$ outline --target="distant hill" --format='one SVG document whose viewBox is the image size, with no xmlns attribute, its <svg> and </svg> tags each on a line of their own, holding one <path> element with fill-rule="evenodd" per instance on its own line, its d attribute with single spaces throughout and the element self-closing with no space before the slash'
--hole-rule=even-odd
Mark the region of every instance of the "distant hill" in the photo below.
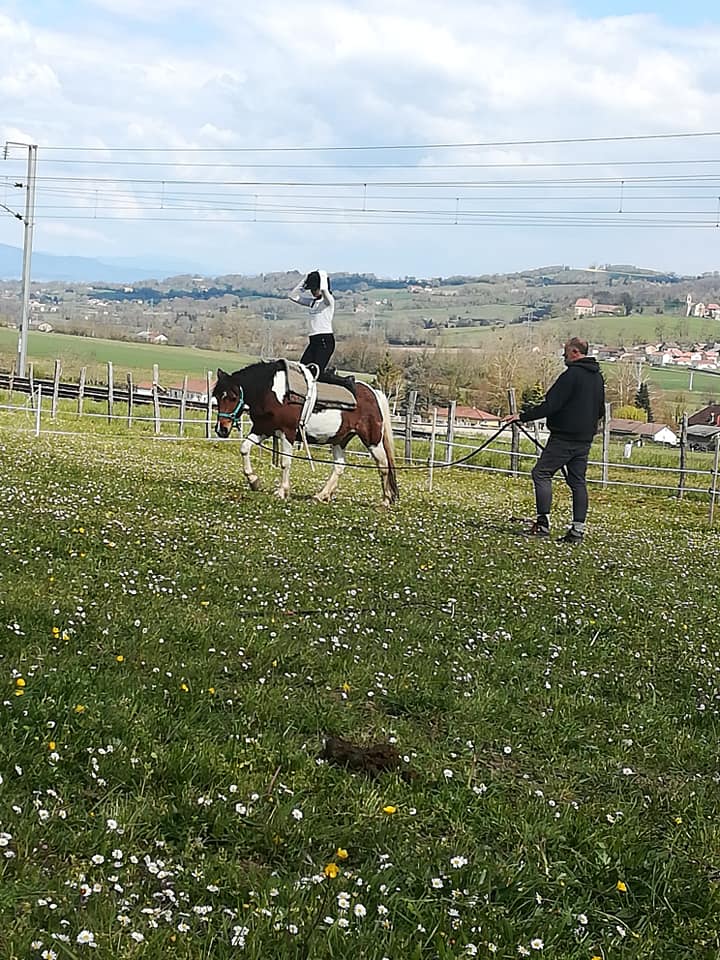
<svg viewBox="0 0 720 960">
<path fill-rule="evenodd" d="M 56 255 L 35 251 L 32 256 L 31 271 L 32 280 L 36 282 L 53 281 L 131 283 L 139 280 L 158 279 L 182 273 L 198 273 L 192 266 L 179 261 L 159 260 L 153 263 L 141 258 L 110 258 L 106 261 L 92 258 Z M 22 272 L 22 249 L 0 243 L 0 279 L 20 279 Z"/>
</svg>

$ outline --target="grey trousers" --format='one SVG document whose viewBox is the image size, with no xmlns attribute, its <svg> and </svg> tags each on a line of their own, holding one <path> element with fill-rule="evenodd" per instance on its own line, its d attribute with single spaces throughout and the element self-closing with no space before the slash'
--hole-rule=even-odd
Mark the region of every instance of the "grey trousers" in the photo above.
<svg viewBox="0 0 720 960">
<path fill-rule="evenodd" d="M 585 477 L 591 443 L 564 440 L 551 435 L 541 455 L 531 472 L 535 490 L 536 506 L 538 515 L 550 514 L 552 495 L 552 478 L 560 469 L 565 468 L 565 479 L 572 493 L 573 522 L 584 523 L 587 515 L 588 497 Z"/>
</svg>

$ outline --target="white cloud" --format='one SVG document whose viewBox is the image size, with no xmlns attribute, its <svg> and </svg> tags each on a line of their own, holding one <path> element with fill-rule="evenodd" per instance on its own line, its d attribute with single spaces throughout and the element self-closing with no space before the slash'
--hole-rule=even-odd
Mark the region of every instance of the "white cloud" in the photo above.
<svg viewBox="0 0 720 960">
<path fill-rule="evenodd" d="M 10 102 L 0 134 L 13 139 L 30 139 L 41 144 L 114 147 L 168 146 L 179 150 L 165 176 L 205 183 L 212 180 L 311 179 L 318 173 L 296 168 L 191 168 L 178 166 L 198 158 L 187 150 L 192 147 L 425 143 L 610 136 L 714 129 L 720 105 L 720 28 L 668 28 L 659 17 L 580 17 L 569 10 L 543 4 L 357 0 L 312 0 L 299 6 L 286 0 L 268 0 L 260 7 L 240 7 L 232 0 L 94 0 L 95 11 L 81 40 L 71 25 L 61 29 L 27 10 L 22 19 L 0 14 L 4 56 L 0 71 L 0 93 Z M 431 169 L 437 161 L 471 163 L 710 156 L 713 142 L 660 142 L 580 149 L 566 145 L 397 154 L 393 160 L 423 164 L 417 175 L 429 180 L 452 174 Z M 278 254 L 295 248 L 299 232 L 310 245 L 333 247 L 349 266 L 380 251 L 379 228 L 307 226 L 275 226 Z M 50 166 L 51 154 L 41 152 L 41 174 L 161 179 L 162 167 Z M 423 233 L 389 229 L 384 234 L 406 239 L 388 244 L 387 257 L 395 252 L 398 266 L 375 264 L 379 272 L 413 271 L 412 256 L 433 256 L 416 238 Z M 228 224 L 193 227 L 212 255 L 227 257 Z M 363 179 L 412 180 L 412 171 L 337 171 L 332 176 L 361 185 Z M 562 230 L 544 234 L 558 261 L 571 260 L 583 243 L 569 243 Z M 145 225 L 141 243 L 180 243 L 178 226 Z M 141 188 L 118 184 L 106 188 L 126 197 L 129 217 L 142 207 Z M 462 271 L 470 232 L 441 244 L 448 260 L 455 254 Z M 264 155 L 265 163 L 321 163 L 329 155 Z M 138 226 L 118 224 L 112 243 L 127 242 Z M 76 155 L 84 161 L 122 158 L 109 152 Z M 536 243 L 521 237 L 517 248 L 534 254 Z M 355 154 L 336 154 L 335 162 L 364 162 Z M 688 250 L 709 259 L 702 239 Z M 0 238 L 10 242 L 8 225 L 0 218 Z M 253 158 L 232 154 L 223 160 L 250 163 Z M 641 261 L 643 233 L 636 230 L 638 256 Z M 457 169 L 457 179 L 467 179 L 474 171 Z M 255 247 L 271 255 L 272 243 Z M 597 229 L 586 246 L 598 245 Z M 157 159 L 140 153 L 125 157 Z M 282 263 L 257 263 L 269 269 Z"/>
</svg>

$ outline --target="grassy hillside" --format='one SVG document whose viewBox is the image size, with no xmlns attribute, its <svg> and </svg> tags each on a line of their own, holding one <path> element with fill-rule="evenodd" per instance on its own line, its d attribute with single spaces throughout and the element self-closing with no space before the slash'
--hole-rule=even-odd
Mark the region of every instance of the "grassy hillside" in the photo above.
<svg viewBox="0 0 720 960">
<path fill-rule="evenodd" d="M 707 504 L 672 500 L 642 492 L 593 491 L 590 535 L 581 548 L 524 539 L 510 518 L 533 510 L 529 483 L 441 470 L 429 495 L 424 472 L 400 474 L 402 503 L 390 513 L 378 509 L 380 483 L 370 471 L 347 471 L 335 503 L 321 507 L 309 499 L 321 477 L 296 464 L 294 496 L 288 503 L 243 488 L 235 446 L 220 443 L 173 445 L 140 437 L 41 436 L 38 440 L 4 430 L 0 439 L 1 503 L 0 605 L 3 754 L 0 783 L 0 936 L 4 958 L 92 955 L 97 960 L 230 958 L 447 960 L 463 956 L 717 960 L 719 826 L 717 817 L 718 641 L 714 599 L 720 586 L 717 564 L 708 563 L 718 536 L 706 526 Z M 371 777 L 317 760 L 328 732 L 362 744 L 388 742 L 398 751 L 400 769 Z M 556 517 L 567 515 L 567 494 L 558 490 Z M 266 458 L 259 468 L 266 487 L 275 476 Z"/>
<path fill-rule="evenodd" d="M 136 379 L 151 379 L 153 364 L 159 364 L 162 382 L 181 378 L 186 374 L 193 378 L 204 378 L 207 370 L 214 370 L 220 366 L 236 369 L 248 363 L 251 358 L 243 355 L 186 348 L 107 340 L 50 333 L 30 332 L 28 338 L 28 361 L 34 362 L 37 376 L 52 375 L 54 359 L 59 358 L 67 376 L 76 377 L 82 366 L 87 366 L 89 378 L 107 381 L 106 363 L 112 361 L 116 378 L 124 378 L 126 371 L 132 371 Z M 0 369 L 10 370 L 16 359 L 18 331 L 0 327 Z"/>
</svg>

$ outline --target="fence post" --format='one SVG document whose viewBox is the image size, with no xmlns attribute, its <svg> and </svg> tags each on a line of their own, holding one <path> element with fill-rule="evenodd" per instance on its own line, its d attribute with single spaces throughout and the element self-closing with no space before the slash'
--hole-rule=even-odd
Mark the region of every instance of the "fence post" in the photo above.
<svg viewBox="0 0 720 960">
<path fill-rule="evenodd" d="M 451 400 L 448 404 L 447 420 L 446 443 L 446 450 L 445 463 L 451 463 L 453 458 L 453 451 L 454 435 L 456 411 L 456 400 Z"/>
<path fill-rule="evenodd" d="M 180 401 L 179 416 L 179 426 L 178 428 L 179 436 L 182 437 L 184 433 L 184 422 L 185 418 L 187 397 L 188 381 L 188 376 L 184 375 Z"/>
<path fill-rule="evenodd" d="M 127 390 L 127 426 L 132 427 L 133 411 L 133 379 L 132 372 L 126 372 Z"/>
<path fill-rule="evenodd" d="M 718 469 L 720 461 L 720 434 L 717 434 L 714 439 L 715 443 L 713 472 L 712 473 L 712 481 L 710 499 L 709 523 L 711 527 L 714 522 L 714 511 L 717 492 Z"/>
<path fill-rule="evenodd" d="M 30 362 L 28 365 L 28 374 L 30 394 L 31 408 L 34 408 L 35 391 L 34 374 L 34 363 Z"/>
<path fill-rule="evenodd" d="M 512 477 L 517 477 L 519 468 L 520 433 L 516 423 L 511 423 L 511 439 L 510 470 Z M 517 413 L 517 407 L 515 389 L 511 387 L 508 391 L 509 412 L 513 414 Z"/>
<path fill-rule="evenodd" d="M 108 418 L 108 423 L 111 423 L 113 418 L 114 402 L 114 387 L 113 364 L 110 360 L 107 364 L 108 392 L 108 410 L 107 414 Z"/>
<path fill-rule="evenodd" d="M 36 438 L 40 436 L 41 420 L 42 392 L 42 385 L 39 383 L 37 393 L 37 403 L 35 413 L 36 413 L 35 434 Z"/>
<path fill-rule="evenodd" d="M 12 395 L 16 370 L 14 362 L 9 376 L 9 391 L 10 395 Z"/>
<path fill-rule="evenodd" d="M 83 410 L 86 375 L 86 367 L 83 366 L 80 372 L 78 390 L 78 416 L 82 416 Z"/>
<path fill-rule="evenodd" d="M 405 441 L 404 458 L 406 463 L 412 463 L 412 427 L 415 407 L 417 399 L 417 390 L 411 390 L 407 396 L 407 401 L 405 419 Z"/>
<path fill-rule="evenodd" d="M 212 415 L 212 379 L 213 375 L 212 371 L 206 371 L 206 395 L 207 399 L 206 412 L 206 439 L 210 439 L 212 435 L 212 429 L 211 425 Z"/>
<path fill-rule="evenodd" d="M 431 432 L 429 452 L 429 465 L 428 490 L 432 492 L 433 486 L 433 471 L 435 455 L 435 446 L 437 423 L 437 407 L 433 407 L 433 412 Z"/>
<path fill-rule="evenodd" d="M 61 372 L 61 367 L 60 360 L 56 359 L 54 362 L 54 369 L 53 390 L 51 408 L 51 418 L 54 422 L 56 418 L 59 393 L 59 388 Z"/>
<path fill-rule="evenodd" d="M 683 499 L 686 473 L 687 430 L 688 428 L 688 418 L 685 412 L 681 419 L 679 447 L 680 456 L 679 461 L 679 467 L 680 473 L 679 478 L 677 495 L 678 499 Z"/>
<path fill-rule="evenodd" d="M 608 487 L 609 475 L 610 447 L 610 431 L 611 409 L 611 404 L 606 402 L 604 406 L 604 410 L 602 440 L 602 488 Z"/>
<path fill-rule="evenodd" d="M 161 429 L 160 424 L 160 413 L 159 396 L 158 392 L 159 388 L 159 366 L 156 364 L 153 365 L 152 382 L 152 396 L 153 406 L 154 428 L 155 434 L 159 434 Z"/>
</svg>

